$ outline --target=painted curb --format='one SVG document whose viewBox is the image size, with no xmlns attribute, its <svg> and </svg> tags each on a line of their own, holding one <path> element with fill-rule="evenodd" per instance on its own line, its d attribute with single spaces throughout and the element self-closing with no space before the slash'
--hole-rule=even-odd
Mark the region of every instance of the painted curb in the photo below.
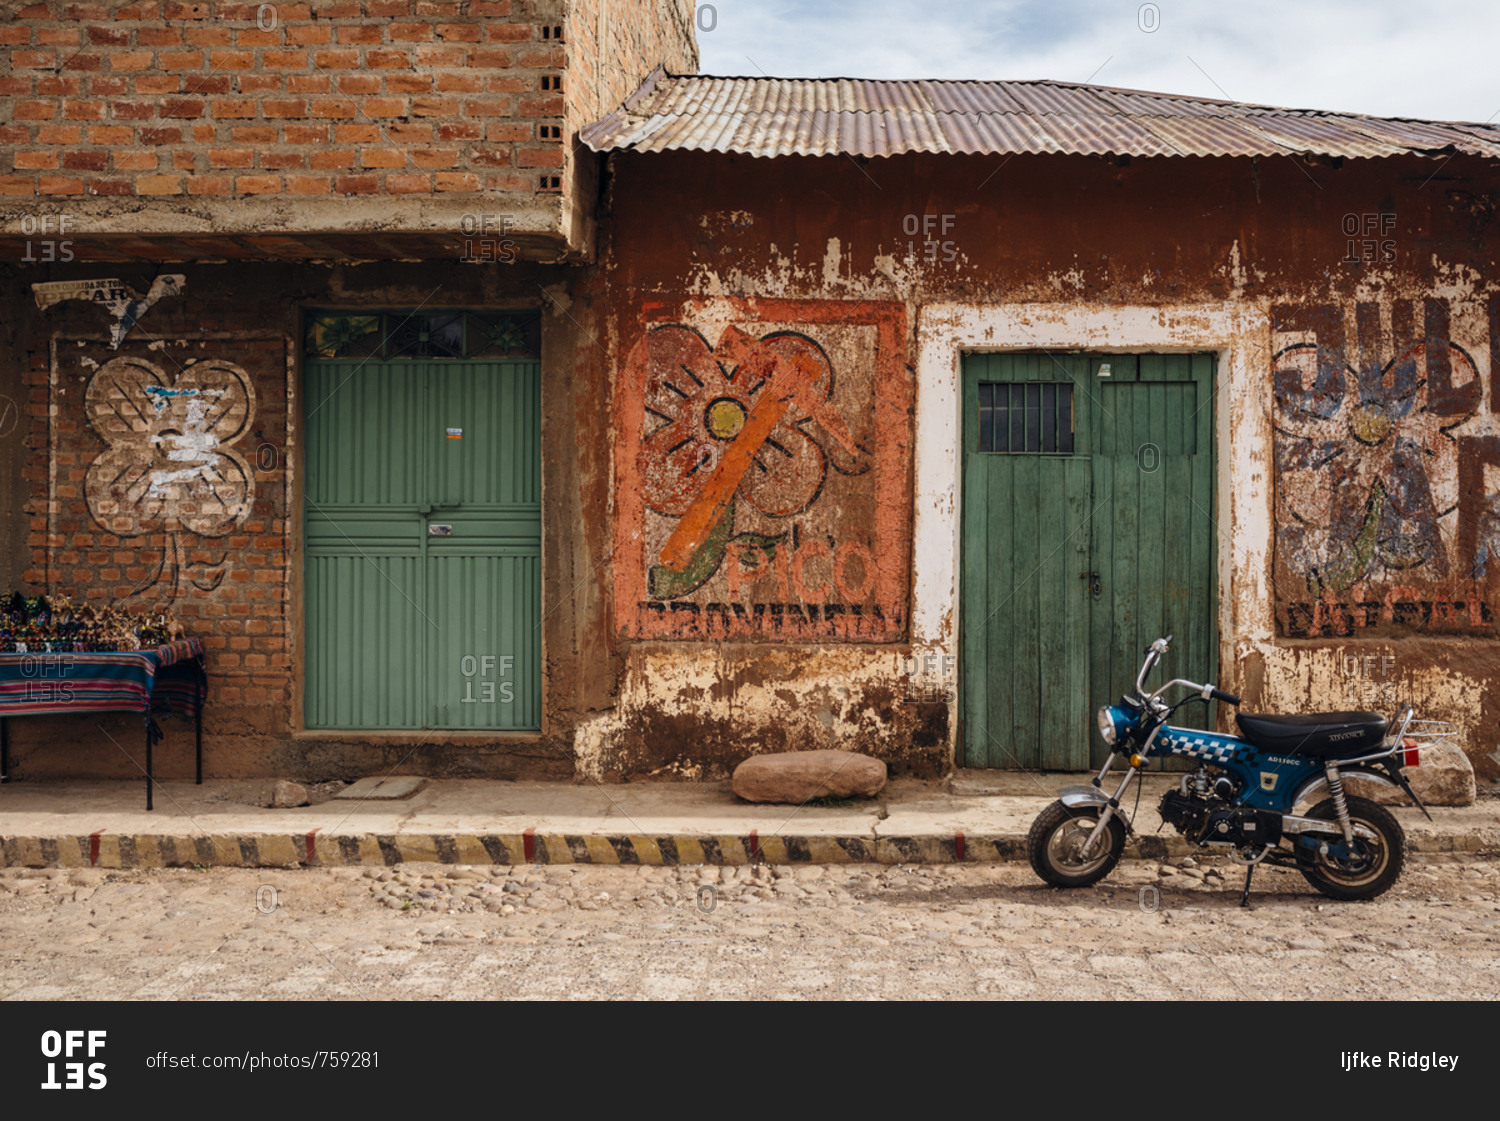
<svg viewBox="0 0 1500 1121">
<path fill-rule="evenodd" d="M 226 834 L 93 834 L 46 837 L 0 836 L 0 867 L 94 867 L 118 869 L 180 867 L 345 867 L 427 863 L 510 865 L 535 864 L 697 865 L 786 864 L 924 864 L 1025 862 L 1025 834 L 980 836 L 932 834 L 906 837 L 742 835 L 520 834 L 320 834 L 316 830 L 306 834 L 264 833 Z M 1415 854 L 1500 855 L 1500 837 L 1488 829 L 1477 833 L 1408 835 L 1409 850 Z M 1137 859 L 1175 858 L 1198 852 L 1179 837 L 1140 836 L 1127 845 L 1126 856 Z"/>
</svg>

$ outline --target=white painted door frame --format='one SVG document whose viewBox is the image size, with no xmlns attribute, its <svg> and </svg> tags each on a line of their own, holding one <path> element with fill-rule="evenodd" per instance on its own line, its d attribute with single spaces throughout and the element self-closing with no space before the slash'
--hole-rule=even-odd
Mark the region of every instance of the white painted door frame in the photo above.
<svg viewBox="0 0 1500 1121">
<path fill-rule="evenodd" d="M 1218 358 L 1214 405 L 1216 411 L 1219 613 L 1220 664 L 1230 673 L 1245 646 L 1270 647 L 1274 636 L 1274 609 L 1270 575 L 1273 539 L 1271 331 L 1269 309 L 1256 303 L 1153 306 L 928 303 L 918 310 L 916 337 L 918 345 L 911 636 L 914 653 L 947 655 L 958 665 L 961 498 L 961 359 L 965 352 L 1054 349 L 1111 352 L 1214 352 Z M 950 750 L 956 745 L 959 704 L 954 690 L 949 724 Z M 1193 666 L 1174 669 L 1191 678 Z"/>
</svg>

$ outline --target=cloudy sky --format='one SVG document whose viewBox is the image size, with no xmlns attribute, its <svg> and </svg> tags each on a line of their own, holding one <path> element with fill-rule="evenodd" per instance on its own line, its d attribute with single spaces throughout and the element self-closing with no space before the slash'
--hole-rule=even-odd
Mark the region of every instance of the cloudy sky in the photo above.
<svg viewBox="0 0 1500 1121">
<path fill-rule="evenodd" d="M 1500 3 L 1402 0 L 1161 0 L 1145 5 L 1130 0 L 721 0 L 710 0 L 696 13 L 703 74 L 821 77 L 1018 79 L 1047 78 L 1286 106 L 1446 120 L 1500 120 L 1500 68 L 1494 60 L 1500 37 Z"/>
</svg>

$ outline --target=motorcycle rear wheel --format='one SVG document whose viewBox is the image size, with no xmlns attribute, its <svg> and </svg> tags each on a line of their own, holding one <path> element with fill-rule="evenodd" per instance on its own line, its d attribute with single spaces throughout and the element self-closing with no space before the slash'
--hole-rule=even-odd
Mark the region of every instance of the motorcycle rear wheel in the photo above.
<svg viewBox="0 0 1500 1121">
<path fill-rule="evenodd" d="M 1081 856 L 1081 848 L 1098 823 L 1098 809 L 1071 809 L 1058 800 L 1041 813 L 1032 825 L 1027 838 L 1028 857 L 1035 872 L 1047 883 L 1060 887 L 1083 887 L 1101 880 L 1113 870 L 1123 852 L 1126 836 L 1124 824 L 1118 817 L 1112 817 L 1092 856 L 1086 859 Z"/>
<path fill-rule="evenodd" d="M 1357 846 L 1365 850 L 1366 858 L 1357 865 L 1351 866 L 1320 855 L 1299 845 L 1296 850 L 1296 859 L 1299 870 L 1318 891 L 1331 898 L 1343 901 L 1372 899 L 1390 889 L 1399 877 L 1404 865 L 1406 846 L 1404 831 L 1394 816 L 1383 806 L 1363 798 L 1347 797 L 1347 804 L 1351 822 L 1369 829 L 1378 836 L 1375 840 L 1356 838 Z M 1305 816 L 1334 822 L 1337 818 L 1333 800 L 1327 799 L 1308 809 Z"/>
</svg>

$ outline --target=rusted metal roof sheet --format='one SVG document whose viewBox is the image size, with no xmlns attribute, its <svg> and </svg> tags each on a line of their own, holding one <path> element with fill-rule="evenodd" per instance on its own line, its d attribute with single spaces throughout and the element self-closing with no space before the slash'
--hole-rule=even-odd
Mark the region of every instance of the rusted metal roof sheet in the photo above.
<svg viewBox="0 0 1500 1121">
<path fill-rule="evenodd" d="M 1424 121 L 1282 108 L 1050 81 L 896 81 L 674 76 L 657 69 L 618 110 L 581 130 L 581 140 L 594 150 L 702 150 L 758 156 L 815 155 L 887 156 L 905 153 L 1056 153 L 1146 156 L 1264 156 L 1302 154 L 1347 158 L 1464 154 L 1500 159 L 1500 125 Z"/>
</svg>

